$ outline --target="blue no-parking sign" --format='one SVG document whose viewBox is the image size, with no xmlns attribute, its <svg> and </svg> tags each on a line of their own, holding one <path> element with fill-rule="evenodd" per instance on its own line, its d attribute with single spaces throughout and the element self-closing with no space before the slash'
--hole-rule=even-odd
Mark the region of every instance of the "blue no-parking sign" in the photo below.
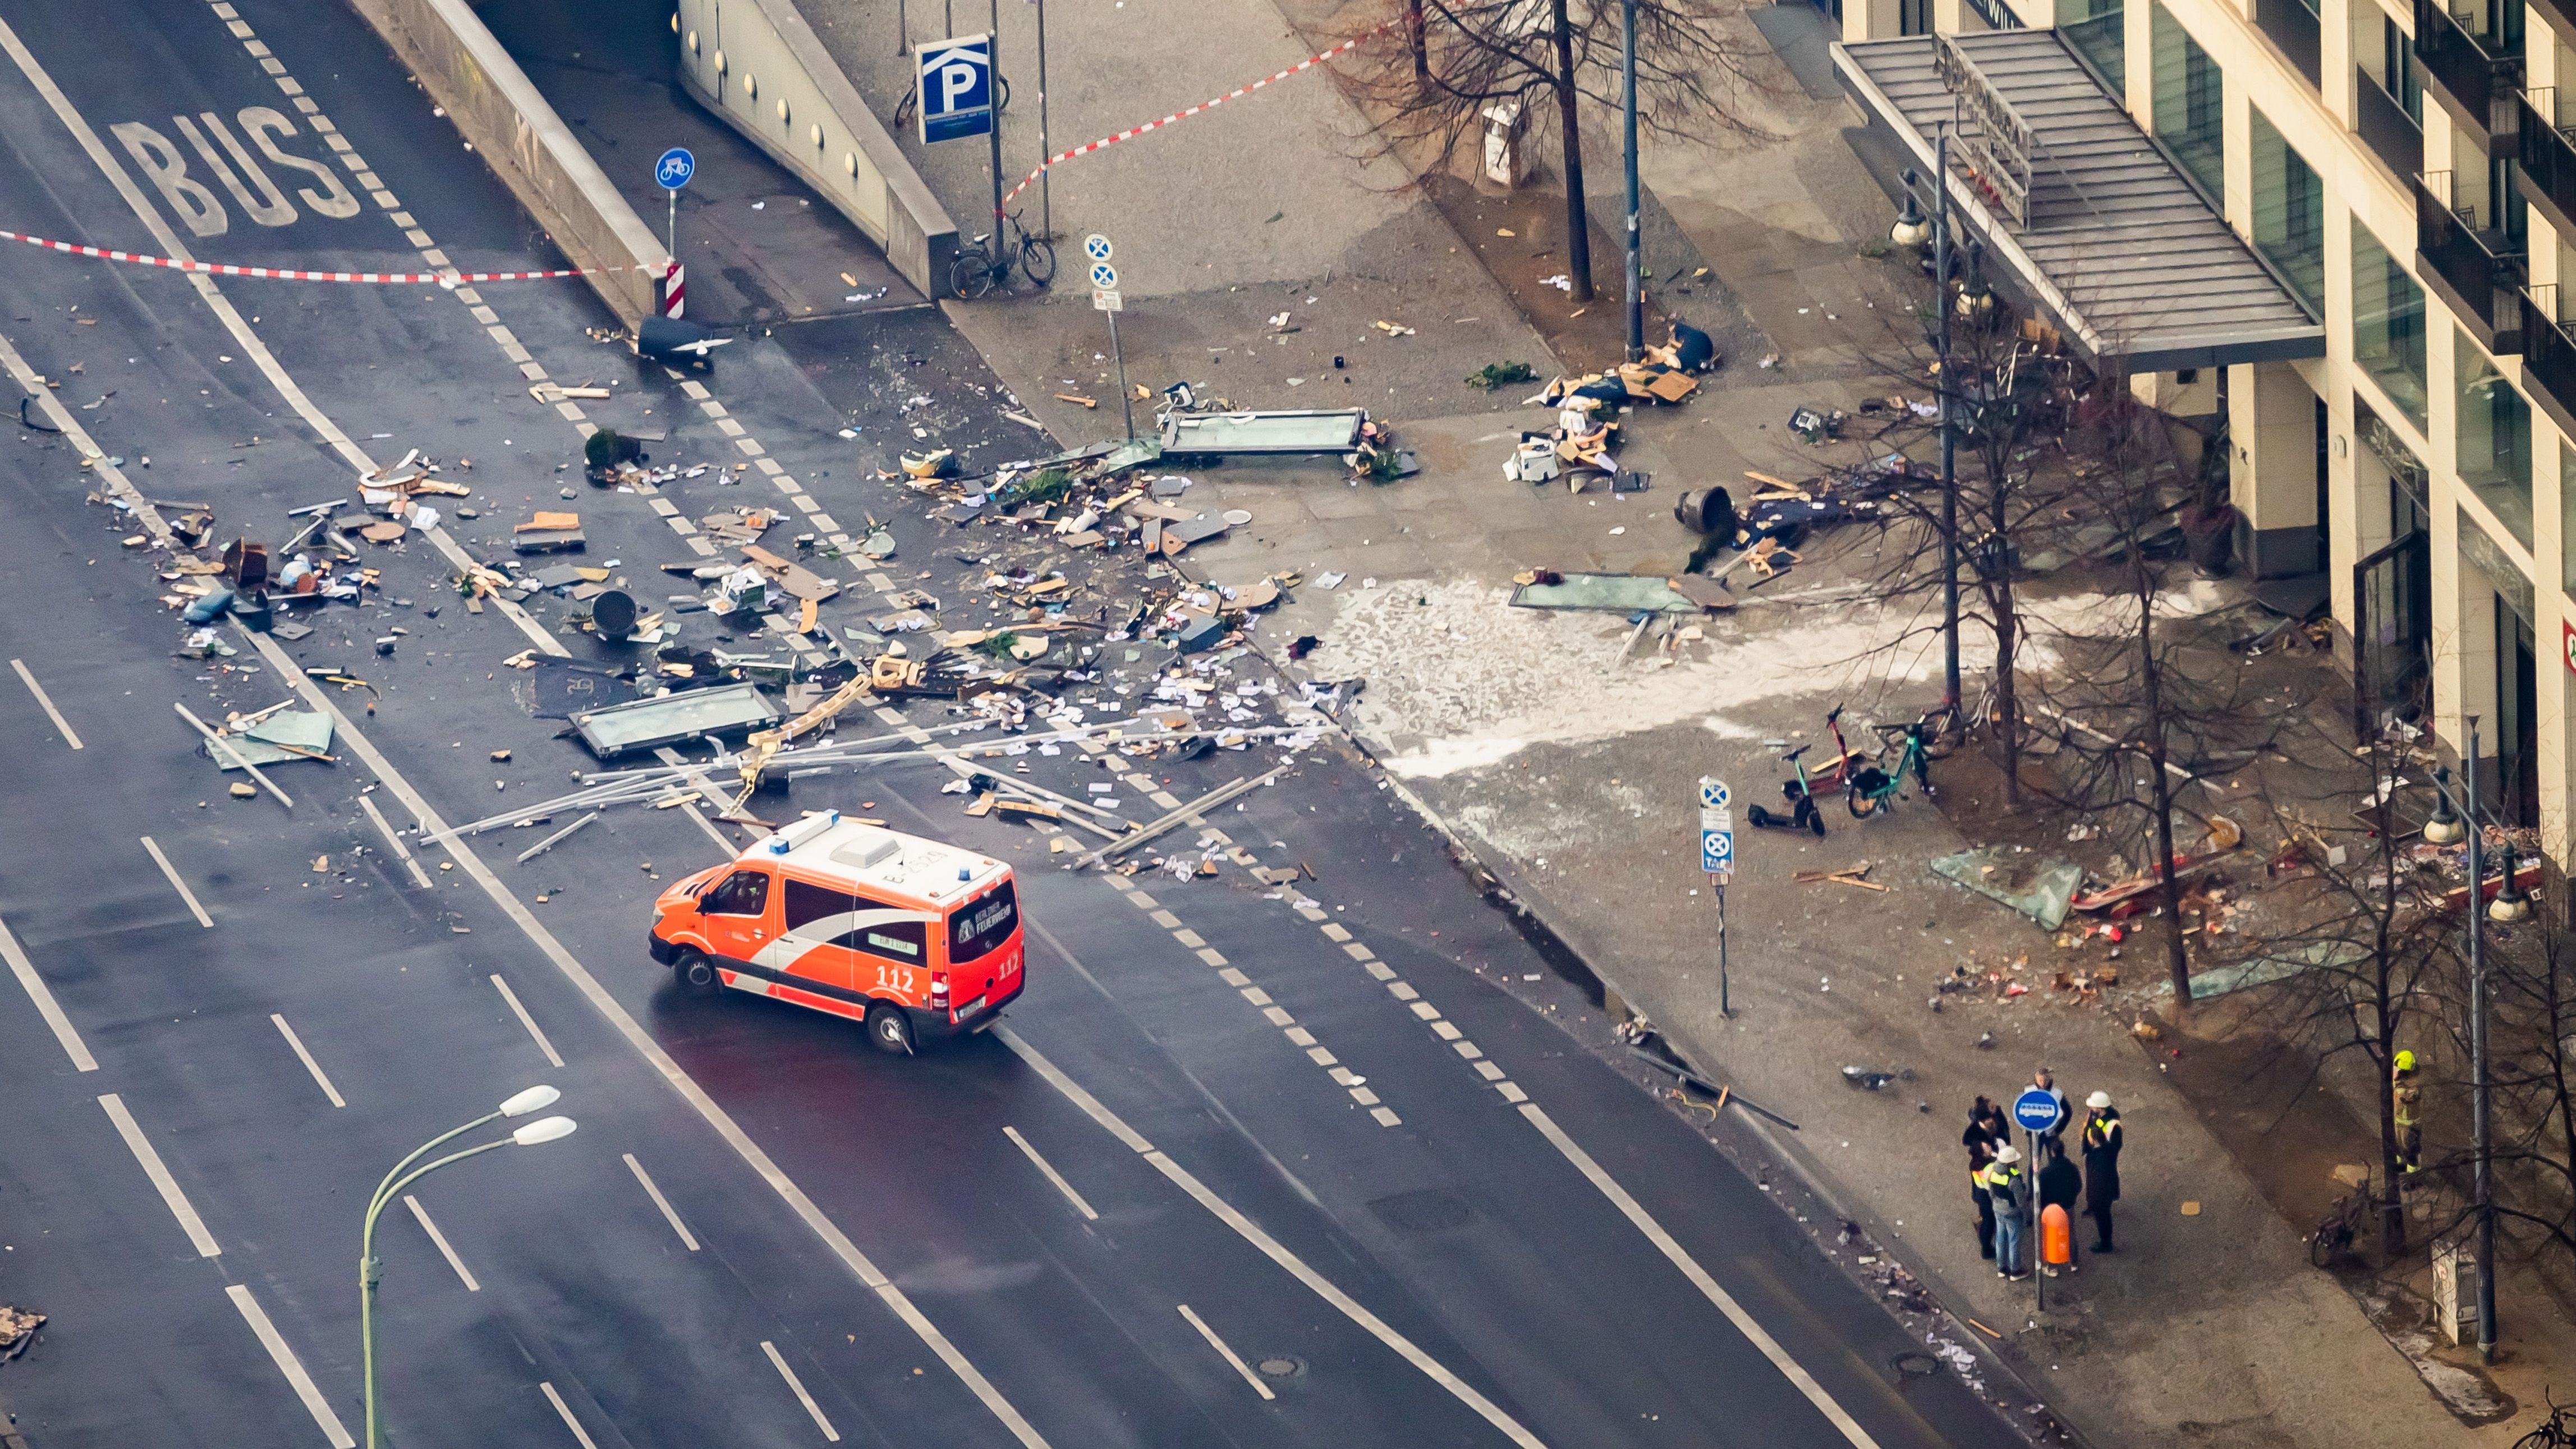
<svg viewBox="0 0 2576 1449">
<path fill-rule="evenodd" d="M 1731 807 L 1731 792 L 1722 781 L 1712 776 L 1703 776 L 1699 782 L 1701 860 L 1704 872 L 1721 877 L 1719 884 L 1725 884 L 1724 878 L 1731 875 L 1734 857 L 1734 837 Z"/>
<path fill-rule="evenodd" d="M 988 134 L 994 124 L 991 36 L 975 35 L 925 42 L 916 51 L 920 131 L 923 144 Z"/>
<path fill-rule="evenodd" d="M 2032 1133 L 2044 1135 L 2055 1129 L 2062 1119 L 2063 1110 L 2057 1097 L 2051 1092 L 2034 1086 L 2023 1091 L 2013 1102 L 2012 1114 L 2016 1123 Z"/>
<path fill-rule="evenodd" d="M 656 184 L 666 190 L 675 191 L 686 186 L 694 175 L 694 157 L 688 149 L 674 146 L 660 155 L 655 164 L 654 173 Z"/>
</svg>

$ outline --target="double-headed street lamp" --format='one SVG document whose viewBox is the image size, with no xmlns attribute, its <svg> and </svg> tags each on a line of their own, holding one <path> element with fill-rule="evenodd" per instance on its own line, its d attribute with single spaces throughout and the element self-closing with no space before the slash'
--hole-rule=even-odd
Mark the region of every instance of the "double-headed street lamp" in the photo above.
<svg viewBox="0 0 2576 1449">
<path fill-rule="evenodd" d="M 2488 1065 L 2487 999 L 2488 991 L 2483 942 L 2485 921 L 2490 917 L 2511 923 L 2529 916 L 2530 900 L 2514 883 L 2518 855 L 2509 843 L 2505 851 L 2505 875 L 2492 906 L 2484 900 L 2483 834 L 2475 780 L 2478 755 L 2478 715 L 2465 715 L 2465 772 L 2461 781 L 2463 798 L 2455 805 L 2451 795 L 2452 777 L 2446 767 L 2435 771 L 2437 810 L 2422 829 L 2425 840 L 2437 845 L 2466 840 L 2469 918 L 2470 1022 L 2473 1121 L 2473 1172 L 2476 1236 L 2478 1348 L 2483 1362 L 2493 1362 L 2496 1339 L 2494 1272 L 2495 1207 L 2492 1194 L 2491 1097 Z"/>
<path fill-rule="evenodd" d="M 560 1093 L 549 1085 L 527 1088 L 502 1102 L 496 1110 L 431 1139 L 394 1166 L 376 1190 L 367 1209 L 362 1230 L 361 1277 L 362 1366 L 366 1449 L 379 1449 L 378 1409 L 373 1308 L 382 1265 L 373 1253 L 373 1235 L 380 1212 L 407 1186 L 430 1172 L 502 1146 L 536 1146 L 571 1135 L 577 1125 L 571 1118 L 559 1115 L 543 1118 L 519 1127 L 508 1136 L 442 1156 L 414 1169 L 412 1164 L 452 1139 L 500 1119 L 518 1117 L 546 1108 L 559 1100 Z"/>
</svg>

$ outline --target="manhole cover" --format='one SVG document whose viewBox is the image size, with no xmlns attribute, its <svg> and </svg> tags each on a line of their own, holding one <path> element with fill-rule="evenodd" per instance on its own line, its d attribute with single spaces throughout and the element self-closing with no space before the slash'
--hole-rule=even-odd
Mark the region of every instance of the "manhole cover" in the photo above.
<svg viewBox="0 0 2576 1449">
<path fill-rule="evenodd" d="M 1273 1355 L 1260 1358 L 1255 1365 L 1258 1371 L 1268 1378 L 1285 1378 L 1294 1376 L 1301 1372 L 1303 1367 L 1301 1361 L 1291 1357 Z"/>
</svg>

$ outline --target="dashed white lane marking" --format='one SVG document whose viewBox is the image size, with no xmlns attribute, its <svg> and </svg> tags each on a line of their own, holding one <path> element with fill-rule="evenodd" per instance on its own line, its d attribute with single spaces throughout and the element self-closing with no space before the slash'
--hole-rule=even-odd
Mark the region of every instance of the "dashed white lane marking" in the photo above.
<svg viewBox="0 0 2576 1449">
<path fill-rule="evenodd" d="M 465 843 L 449 835 L 445 820 L 326 693 L 312 682 L 267 634 L 242 635 L 306 704 L 332 717 L 336 735 L 411 813 L 425 836 L 440 838 L 457 865 L 522 932 L 609 1025 L 789 1207 L 847 1269 L 872 1291 L 1027 1449 L 1050 1449 L 1049 1443 L 897 1285 L 893 1283 L 741 1127 L 614 998 Z"/>
<path fill-rule="evenodd" d="M 0 51 L 4 49 L 167 254 L 176 260 L 193 261 L 194 257 L 11 27 L 0 21 Z M 282 399 L 349 466 L 361 473 L 374 473 L 377 464 L 311 401 L 218 287 L 203 274 L 189 273 L 186 279 Z M 141 496 L 120 473 L 101 466 L 106 456 L 82 430 L 60 414 L 56 423 L 117 491 L 131 502 Z M 566 649 L 515 604 L 495 599 L 501 613 L 545 652 L 562 655 Z M 441 524 L 423 532 L 437 550 L 459 569 L 474 565 Z M 34 376 L 12 352 L 9 371 L 31 390 L 49 398 L 50 392 L 28 382 Z M 170 544 L 166 526 L 152 528 L 157 543 Z M 149 527 L 158 523 L 157 513 L 141 513 Z"/>
<path fill-rule="evenodd" d="M 49 988 L 4 922 L 0 922 L 0 959 L 4 959 L 79 1072 L 93 1072 L 99 1070 L 98 1064 Z"/>
<path fill-rule="evenodd" d="M 548 1381 L 541 1381 L 539 1387 L 582 1449 L 597 1449 L 595 1442 L 589 1436 L 555 1387 Z"/>
<path fill-rule="evenodd" d="M 541 1049 L 552 1066 L 560 1068 L 566 1064 L 548 1038 L 501 975 L 494 973 L 490 978 L 504 1000 L 531 1037 Z"/>
<path fill-rule="evenodd" d="M 24 685 L 39 704 L 70 748 L 76 751 L 84 748 L 80 739 L 23 661 L 13 658 L 10 663 Z"/>
<path fill-rule="evenodd" d="M 1098 1221 L 1099 1215 L 1061 1173 L 1050 1163 L 1012 1126 L 1005 1125 L 1003 1132 L 1060 1193 L 1088 1220 Z"/>
<path fill-rule="evenodd" d="M 272 1013 L 271 1019 L 301 1062 L 335 1108 L 344 1108 L 347 1104 L 323 1069 L 282 1014 Z"/>
<path fill-rule="evenodd" d="M 1266 1401 L 1275 1400 L 1276 1395 L 1235 1351 L 1187 1304 L 1178 1304 L 1177 1308 L 1180 1315 L 1196 1329 L 1206 1341 L 1254 1390 L 1260 1398 Z"/>
<path fill-rule="evenodd" d="M 763 1340 L 760 1347 L 816 1424 L 827 1442 L 838 1442 L 840 1437 L 827 1416 L 780 1353 L 772 1341 Z"/>
<path fill-rule="evenodd" d="M 202 928 L 211 929 L 215 923 L 162 850 L 150 836 L 142 836 L 139 840 L 171 885 L 181 897 Z"/>
<path fill-rule="evenodd" d="M 1038 1072 L 1051 1086 L 1290 1275 L 1466 1405 L 1522 1449 L 1544 1449 L 1544 1441 L 1405 1336 L 1391 1327 L 1170 1159 L 1007 1026 L 995 1026 L 990 1031 Z M 1069 962 L 1077 960 L 1044 927 L 1033 922 L 1028 926 Z"/>
<path fill-rule="evenodd" d="M 203 1258 L 217 1258 L 222 1252 L 204 1223 L 118 1094 L 105 1094 L 98 1099 L 147 1176 Z"/>
<path fill-rule="evenodd" d="M 694 1253 L 700 1250 L 699 1243 L 663 1193 L 633 1153 L 626 1153 L 622 1158 L 687 1250 Z"/>
<path fill-rule="evenodd" d="M 239 1284 L 226 1287 L 226 1292 L 334 1449 L 355 1449 L 355 1442 L 296 1355 L 248 1288 Z"/>
<path fill-rule="evenodd" d="M 468 1292 L 480 1292 L 479 1284 L 432 1219 L 425 1208 L 414 1195 L 406 1194 L 404 1198 L 405 1205 L 463 1283 Z"/>
<path fill-rule="evenodd" d="M 1781 1372 L 1856 1449 L 1877 1449 L 1876 1441 L 1851 1416 L 1652 1216 L 1535 1103 L 1524 1103 L 1518 1111 L 1624 1215 Z"/>
<path fill-rule="evenodd" d="M 362 811 L 368 816 L 382 835 L 394 855 L 403 863 L 417 886 L 424 889 L 432 888 L 434 883 L 425 870 L 375 804 L 371 795 L 362 793 L 357 798 Z"/>
</svg>

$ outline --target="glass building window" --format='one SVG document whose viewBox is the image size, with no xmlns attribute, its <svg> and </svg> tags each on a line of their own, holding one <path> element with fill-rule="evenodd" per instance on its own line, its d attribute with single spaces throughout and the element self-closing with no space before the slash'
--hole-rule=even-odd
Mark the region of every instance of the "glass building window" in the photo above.
<svg viewBox="0 0 2576 1449">
<path fill-rule="evenodd" d="M 2420 127 L 2423 119 L 2423 94 L 2420 76 L 2413 59 L 2413 42 L 2396 20 L 2382 12 L 2379 17 L 2382 29 L 2378 69 L 2364 69 L 2400 106 L 2407 116 Z"/>
<path fill-rule="evenodd" d="M 2287 276 L 2292 286 L 2313 314 L 2322 316 L 2324 308 L 2323 189 L 2318 175 L 2257 109 L 2250 112 L 2254 199 L 2252 232 L 2255 247 Z"/>
<path fill-rule="evenodd" d="M 2576 445 L 2562 439 L 2558 447 L 2562 517 L 2562 585 L 2571 596 L 2576 596 Z"/>
<path fill-rule="evenodd" d="M 2526 549 L 2532 546 L 2533 533 L 2531 408 L 2465 332 L 2455 337 L 2458 476 Z"/>
<path fill-rule="evenodd" d="M 2061 0 L 2057 13 L 2059 29 L 2125 104 L 2125 25 L 2124 0 Z"/>
<path fill-rule="evenodd" d="M 2213 200 L 2223 198 L 2223 92 L 2221 71 L 2212 58 L 2184 30 L 2161 3 L 2156 5 L 2151 18 L 2154 78 L 2154 110 L 2157 137 L 2171 149 L 2187 171 Z"/>
<path fill-rule="evenodd" d="M 2427 411 L 2429 388 L 2426 349 L 2426 299 L 2422 288 L 2356 216 L 2353 221 L 2354 359 L 2420 433 L 2429 430 Z"/>
</svg>

